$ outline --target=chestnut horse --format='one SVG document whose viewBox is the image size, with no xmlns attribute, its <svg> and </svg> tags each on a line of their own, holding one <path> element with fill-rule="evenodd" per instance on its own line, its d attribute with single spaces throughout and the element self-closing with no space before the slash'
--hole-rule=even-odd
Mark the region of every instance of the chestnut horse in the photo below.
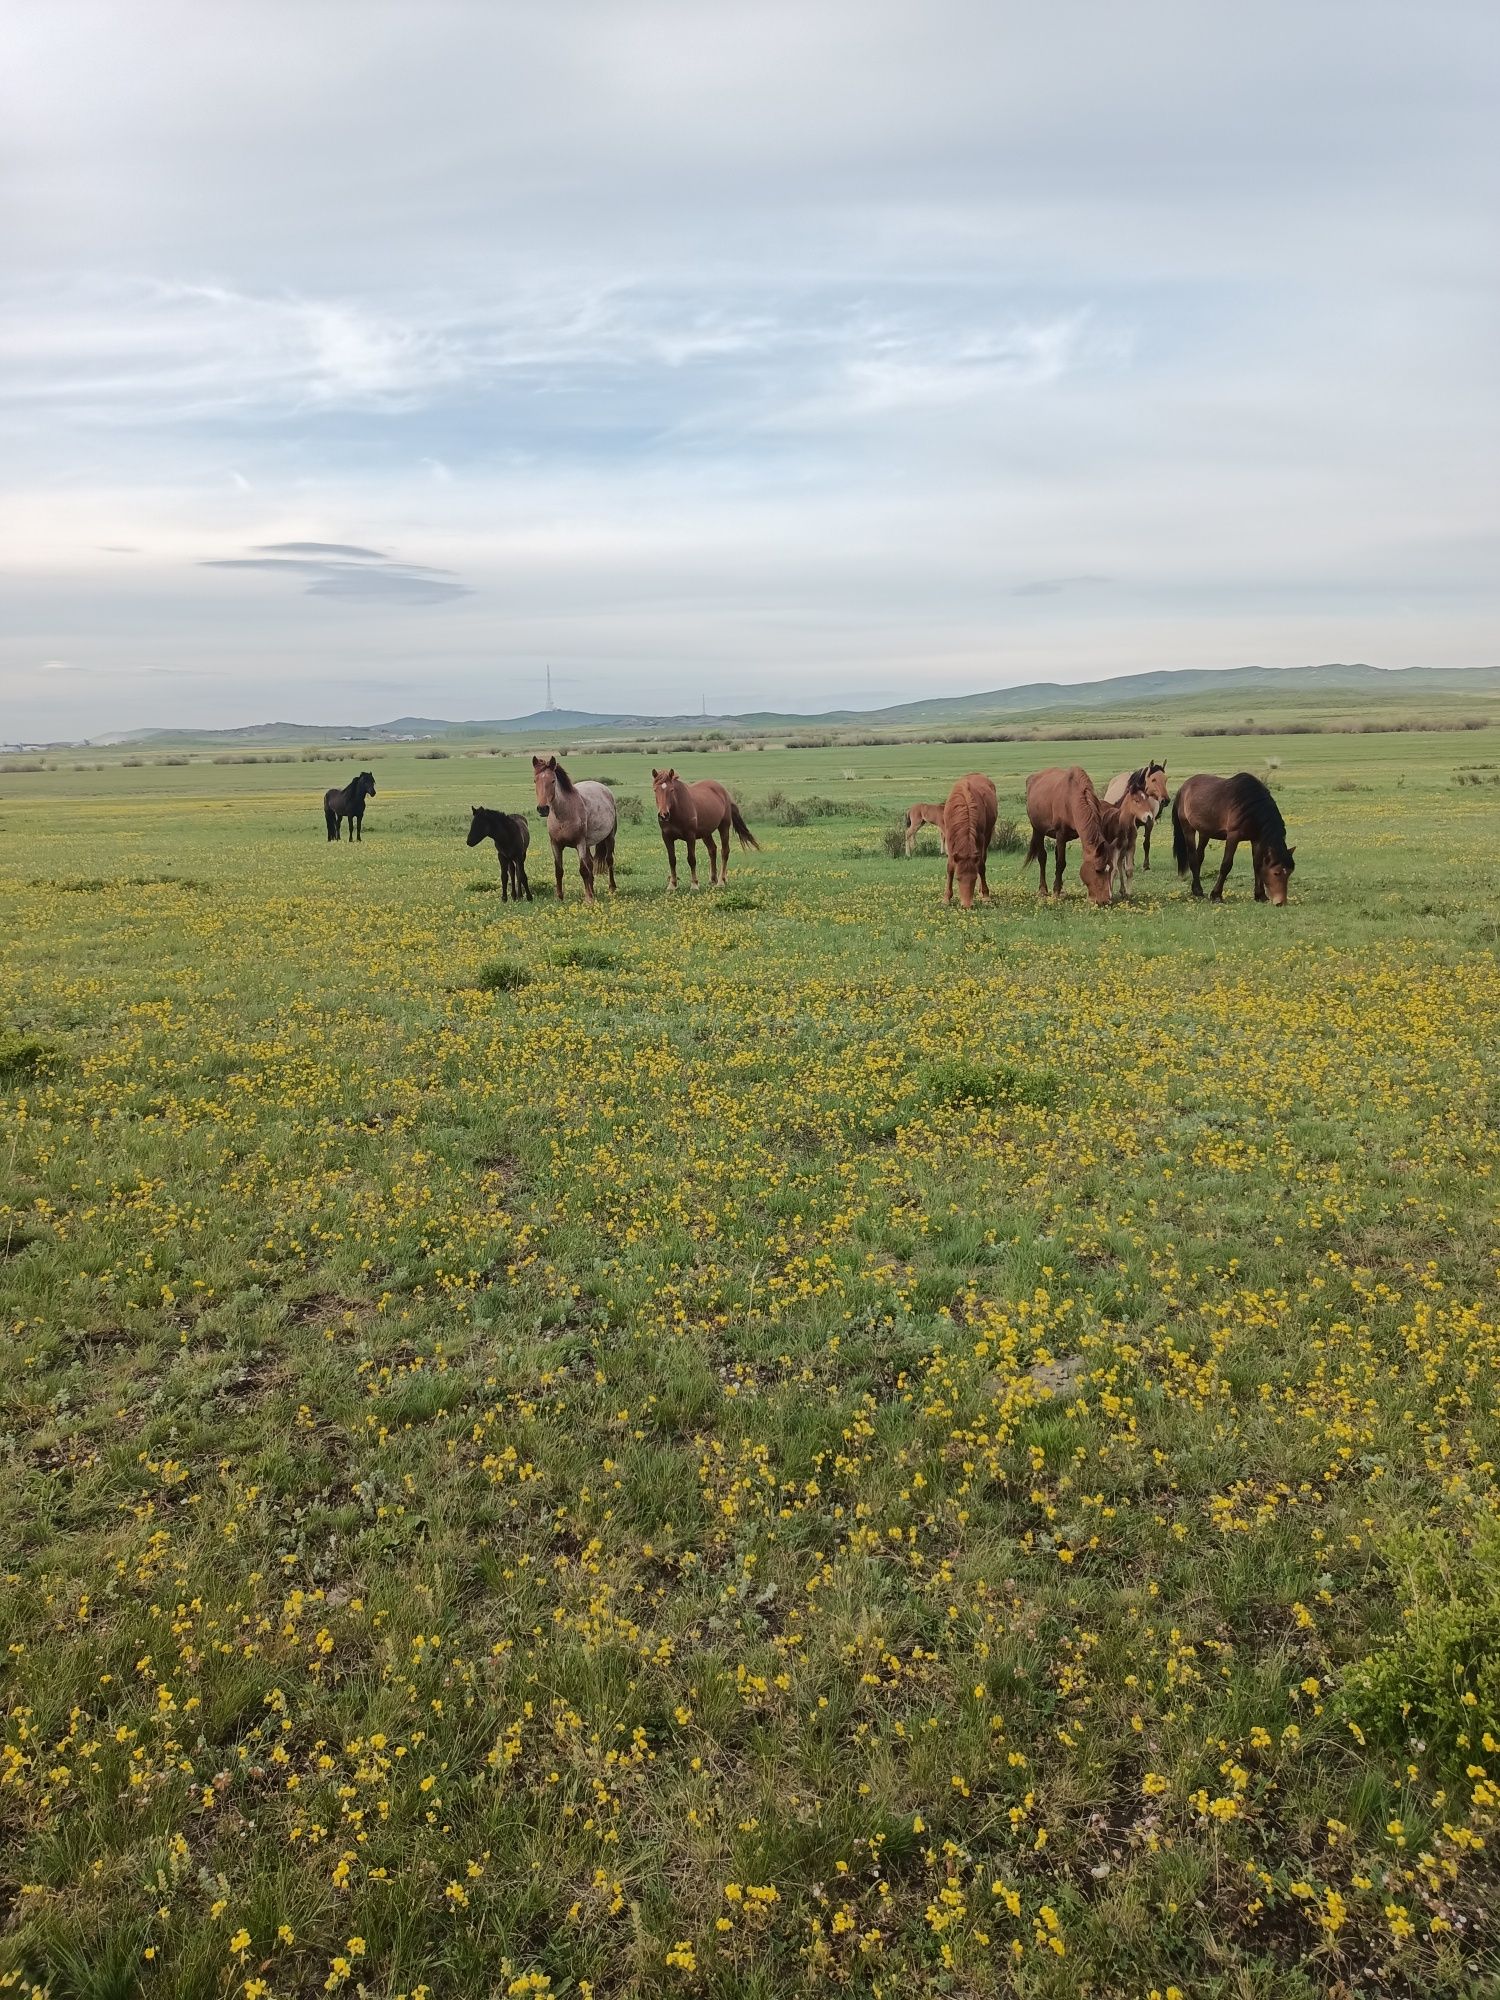
<svg viewBox="0 0 1500 2000">
<path fill-rule="evenodd" d="M 528 901 L 533 900 L 525 865 L 529 844 L 529 825 L 524 815 L 474 805 L 466 845 L 471 849 L 487 839 L 494 841 L 499 862 L 503 903 L 512 896 L 519 901 L 523 893 Z"/>
<path fill-rule="evenodd" d="M 1210 774 L 1195 774 L 1180 787 L 1172 808 L 1174 853 L 1180 876 L 1191 872 L 1193 896 L 1202 897 L 1201 868 L 1208 841 L 1217 837 L 1225 841 L 1223 859 L 1210 899 L 1221 900 L 1238 844 L 1248 840 L 1252 848 L 1255 900 L 1285 906 L 1289 877 L 1294 867 L 1294 849 L 1287 845 L 1284 819 L 1267 786 L 1252 774 L 1243 772 L 1227 779 Z"/>
<path fill-rule="evenodd" d="M 600 862 L 607 868 L 610 891 L 615 891 L 614 856 L 618 814 L 613 794 L 606 785 L 596 781 L 572 781 L 554 755 L 545 760 L 532 756 L 538 813 L 547 820 L 554 861 L 557 898 L 563 900 L 563 850 L 571 846 L 577 850 L 580 877 L 588 903 L 594 903 L 595 865 Z"/>
<path fill-rule="evenodd" d="M 1046 898 L 1046 838 L 1051 837 L 1055 844 L 1054 894 L 1060 897 L 1068 840 L 1078 838 L 1083 846 L 1079 875 L 1092 901 L 1098 906 L 1110 902 L 1115 850 L 1127 827 L 1153 818 L 1156 808 L 1145 792 L 1142 774 L 1131 773 L 1121 802 L 1106 806 L 1100 800 L 1086 772 L 1078 767 L 1051 769 L 1029 776 L 1026 788 L 1027 815 L 1034 830 L 1024 865 L 1037 862 L 1040 874 L 1039 893 Z"/>
<path fill-rule="evenodd" d="M 681 779 L 672 767 L 663 772 L 653 768 L 652 776 L 658 822 L 669 860 L 668 890 L 677 890 L 676 841 L 685 840 L 693 890 L 699 889 L 695 844 L 703 838 L 708 852 L 712 887 L 727 881 L 731 827 L 744 847 L 759 848 L 732 796 L 722 784 L 712 779 L 689 784 Z M 715 850 L 716 833 L 722 844 L 722 873 Z"/>
<path fill-rule="evenodd" d="M 913 804 L 906 815 L 905 850 L 908 857 L 914 855 L 917 837 L 922 826 L 930 824 L 937 829 L 943 850 L 946 854 L 946 841 L 943 825 L 945 807 L 942 803 L 931 802 Z"/>
<path fill-rule="evenodd" d="M 332 842 L 341 840 L 342 820 L 349 819 L 349 840 L 362 840 L 362 823 L 366 801 L 377 794 L 372 773 L 361 771 L 347 787 L 329 789 L 324 796 L 325 820 L 328 840 Z"/>
<path fill-rule="evenodd" d="M 956 781 L 944 806 L 942 823 L 947 866 L 945 905 L 951 905 L 956 874 L 961 908 L 972 908 L 976 881 L 983 899 L 991 899 L 986 876 L 986 859 L 997 819 L 997 799 L 994 785 L 984 774 L 970 773 Z"/>
<path fill-rule="evenodd" d="M 1171 799 L 1165 764 L 1152 760 L 1139 773 L 1121 772 L 1111 779 L 1103 794 L 1103 804 L 1119 804 L 1137 776 L 1143 780 L 1147 794 L 1155 803 L 1155 816 L 1140 829 L 1143 836 L 1143 869 L 1148 872 L 1152 828 Z M 1115 860 L 1112 890 L 1114 895 L 1128 897 L 1133 883 L 1137 826 L 1132 822 Z"/>
</svg>

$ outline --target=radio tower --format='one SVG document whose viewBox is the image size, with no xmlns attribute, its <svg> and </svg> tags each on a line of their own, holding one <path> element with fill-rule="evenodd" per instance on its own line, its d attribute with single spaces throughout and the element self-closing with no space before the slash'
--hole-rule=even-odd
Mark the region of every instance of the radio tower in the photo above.
<svg viewBox="0 0 1500 2000">
<path fill-rule="evenodd" d="M 556 706 L 553 696 L 550 663 L 546 669 L 546 712 L 555 712 Z"/>
</svg>

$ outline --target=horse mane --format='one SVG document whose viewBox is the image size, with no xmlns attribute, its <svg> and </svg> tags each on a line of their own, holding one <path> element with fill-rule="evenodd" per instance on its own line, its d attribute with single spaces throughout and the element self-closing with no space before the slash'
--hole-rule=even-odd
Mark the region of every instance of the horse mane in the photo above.
<svg viewBox="0 0 1500 2000">
<path fill-rule="evenodd" d="M 955 815 L 955 824 L 950 830 L 948 809 L 954 805 L 955 799 L 952 794 L 944 811 L 943 824 L 950 861 L 979 861 L 980 852 L 973 791 L 967 783 L 962 782 L 953 789 L 961 804 L 961 812 Z"/>
<path fill-rule="evenodd" d="M 563 767 L 560 763 L 555 762 L 553 766 L 557 789 L 566 794 L 571 793 L 575 790 L 575 786 Z"/>
<path fill-rule="evenodd" d="M 1076 789 L 1075 805 L 1078 835 L 1083 842 L 1097 849 L 1107 846 L 1107 838 L 1100 813 L 1099 798 L 1086 774 L 1082 774 L 1082 782 Z"/>
<path fill-rule="evenodd" d="M 1234 806 L 1248 824 L 1250 838 L 1270 851 L 1278 861 L 1287 853 L 1285 822 L 1269 788 L 1252 773 L 1241 772 L 1228 781 L 1229 792 Z"/>
</svg>

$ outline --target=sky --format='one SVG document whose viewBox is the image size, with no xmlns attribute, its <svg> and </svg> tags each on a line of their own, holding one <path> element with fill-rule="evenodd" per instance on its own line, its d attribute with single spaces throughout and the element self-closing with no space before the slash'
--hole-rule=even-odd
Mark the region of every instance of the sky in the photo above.
<svg viewBox="0 0 1500 2000">
<path fill-rule="evenodd" d="M 560 706 L 660 712 L 816 709 L 1177 666 L 1476 665 L 1500 661 L 1500 13 L 1483 3 L 1028 0 L 417 0 L 18 2 L 0 14 L 0 738 L 74 738 L 133 727 L 510 716 L 542 706 L 548 665 Z"/>
</svg>

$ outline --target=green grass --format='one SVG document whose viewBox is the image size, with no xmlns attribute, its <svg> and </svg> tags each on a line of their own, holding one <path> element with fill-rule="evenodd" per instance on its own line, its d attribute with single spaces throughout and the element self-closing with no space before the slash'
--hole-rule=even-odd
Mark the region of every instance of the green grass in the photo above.
<svg viewBox="0 0 1500 2000">
<path fill-rule="evenodd" d="M 380 782 L 359 847 L 324 840 L 325 764 L 128 763 L 0 776 L 0 1392 L 6 1468 L 0 1971 L 63 1996 L 396 1993 L 792 1994 L 1293 1995 L 1495 1991 L 1500 1336 L 1494 1308 L 1499 906 L 1486 732 L 725 751 L 702 764 L 732 786 L 765 851 L 733 854 L 729 889 L 671 896 L 651 814 L 620 832 L 618 899 L 557 904 L 535 847 L 533 905 L 471 893 L 494 869 L 463 845 L 471 801 L 530 809 L 530 757 L 356 750 Z M 1101 779 L 1149 752 L 1191 769 L 1269 771 L 1298 850 L 1289 908 L 1256 907 L 1243 861 L 1222 907 L 1192 904 L 1172 871 L 1166 824 L 1130 907 L 1040 906 L 1015 854 L 992 857 L 990 907 L 945 911 L 934 835 L 911 861 L 885 845 L 905 806 L 982 767 L 1015 821 L 1027 770 L 1081 760 Z M 577 754 L 646 802 L 650 754 Z"/>
</svg>

